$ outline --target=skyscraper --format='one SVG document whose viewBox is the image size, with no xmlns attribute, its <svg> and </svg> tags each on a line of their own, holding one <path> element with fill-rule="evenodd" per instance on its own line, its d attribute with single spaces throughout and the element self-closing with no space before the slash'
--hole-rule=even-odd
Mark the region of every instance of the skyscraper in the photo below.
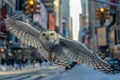
<svg viewBox="0 0 120 80">
<path fill-rule="evenodd" d="M 69 12 L 70 14 L 69 9 L 69 0 L 61 0 L 61 14 L 62 28 L 62 34 L 63 36 L 68 38 L 69 30 Z"/>
</svg>

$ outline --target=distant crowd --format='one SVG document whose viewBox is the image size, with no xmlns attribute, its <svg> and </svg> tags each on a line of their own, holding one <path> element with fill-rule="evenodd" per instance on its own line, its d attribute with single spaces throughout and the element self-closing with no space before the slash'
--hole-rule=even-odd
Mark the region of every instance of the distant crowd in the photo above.
<svg viewBox="0 0 120 80">
<path fill-rule="evenodd" d="M 20 56 L 8 55 L 5 57 L 1 57 L 0 61 L 1 59 L 0 63 L 1 62 L 0 64 L 2 65 L 11 66 L 17 69 L 21 69 L 20 70 L 26 66 L 26 65 L 31 64 L 32 64 L 34 67 L 35 63 L 39 63 L 40 65 L 40 67 L 43 62 L 43 58 L 41 56 L 37 56 L 31 57 L 28 59 L 28 56 L 23 54 L 20 58 Z M 16 66 L 15 67 L 15 65 L 16 65 Z"/>
</svg>

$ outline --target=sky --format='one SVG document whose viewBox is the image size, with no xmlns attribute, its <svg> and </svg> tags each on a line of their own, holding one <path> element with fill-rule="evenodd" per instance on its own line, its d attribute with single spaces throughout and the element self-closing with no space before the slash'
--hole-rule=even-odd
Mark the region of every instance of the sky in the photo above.
<svg viewBox="0 0 120 80">
<path fill-rule="evenodd" d="M 78 36 L 79 28 L 79 15 L 81 12 L 81 1 L 79 0 L 70 0 L 70 16 L 72 17 L 73 21 L 73 40 L 78 40 Z"/>
</svg>

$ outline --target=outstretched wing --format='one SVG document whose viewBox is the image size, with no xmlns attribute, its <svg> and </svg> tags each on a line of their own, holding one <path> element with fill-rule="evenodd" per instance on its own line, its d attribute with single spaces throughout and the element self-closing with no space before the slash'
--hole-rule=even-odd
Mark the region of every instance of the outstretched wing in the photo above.
<svg viewBox="0 0 120 80">
<path fill-rule="evenodd" d="M 65 52 L 67 56 L 76 61 L 79 61 L 84 64 L 88 65 L 92 65 L 93 59 L 93 57 L 94 59 L 96 55 L 95 54 L 93 55 L 91 51 L 86 48 L 85 46 L 80 43 L 79 43 L 76 41 L 74 41 L 66 39 L 60 39 L 60 44 L 62 45 L 63 49 Z"/>
<path fill-rule="evenodd" d="M 28 45 L 33 47 L 38 48 L 38 50 L 45 59 L 48 59 L 49 55 L 45 48 L 41 45 L 43 44 L 41 43 L 39 38 L 40 32 L 31 26 L 31 25 L 21 21 L 15 20 L 8 20 L 10 19 L 6 20 L 5 21 L 7 28 L 7 30 L 12 33 L 14 34 L 12 35 L 14 35 L 19 39 L 24 42 Z"/>
<path fill-rule="evenodd" d="M 76 41 L 65 39 L 61 38 L 63 39 L 60 39 L 60 46 L 61 44 L 63 51 L 64 49 L 64 54 L 68 56 L 71 60 L 80 61 L 81 64 L 89 65 L 95 67 L 93 68 L 98 69 L 105 72 L 111 73 L 115 73 L 118 71 L 114 69 L 111 65 L 104 61 L 99 57 L 97 56 L 99 55 L 97 55 L 90 50 L 81 43 Z"/>
<path fill-rule="evenodd" d="M 36 48 L 39 47 L 40 42 L 39 41 L 38 39 L 40 32 L 33 28 L 31 25 L 21 21 L 16 20 L 12 21 L 14 20 L 9 20 L 7 21 L 6 19 L 6 22 L 7 30 L 11 32 L 12 34 L 13 32 L 13 36 L 14 35 L 22 41 L 31 46 Z"/>
</svg>

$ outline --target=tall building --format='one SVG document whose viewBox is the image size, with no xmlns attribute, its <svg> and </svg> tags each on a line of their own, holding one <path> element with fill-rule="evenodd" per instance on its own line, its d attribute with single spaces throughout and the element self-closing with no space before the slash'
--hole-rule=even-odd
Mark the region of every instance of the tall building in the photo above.
<svg viewBox="0 0 120 80">
<path fill-rule="evenodd" d="M 48 13 L 47 9 L 44 5 L 40 0 L 37 0 L 39 2 L 40 1 L 40 11 L 39 9 L 40 14 L 33 14 L 33 22 L 38 23 L 40 28 L 47 29 L 48 27 Z"/>
<path fill-rule="evenodd" d="M 48 13 L 55 15 L 54 14 L 54 0 L 40 0 L 46 8 Z"/>
<path fill-rule="evenodd" d="M 25 4 L 23 3 L 27 0 L 0 0 L 0 14 L 2 17 L 3 18 L 7 18 L 14 15 L 21 14 L 14 18 L 17 18 L 19 20 L 25 21 L 23 20 L 28 18 L 24 15 L 24 12 L 23 14 L 24 9 L 25 5 L 24 7 Z M 0 51 L 2 46 L 3 47 L 5 47 L 6 48 L 5 52 L 8 53 L 12 52 L 13 53 L 17 53 L 21 52 L 23 48 L 28 48 L 28 46 L 23 43 L 25 42 L 21 42 L 19 39 L 8 32 L 6 30 L 6 26 L 4 24 L 0 24 L 1 27 L 0 32 L 1 30 L 0 35 L 0 43 L 5 43 L 5 45 L 3 46 L 3 44 L 0 44 L 1 48 L 0 46 Z M 5 37 L 6 38 L 1 38 L 1 36 Z M 3 20 L 2 18 L 0 21 Z"/>
<path fill-rule="evenodd" d="M 68 32 L 69 31 L 68 35 L 70 39 L 73 39 L 73 33 L 72 35 L 73 31 L 72 33 L 73 26 L 73 22 L 72 17 L 69 17 L 69 26 L 68 30 L 69 28 Z"/>
<path fill-rule="evenodd" d="M 110 36 L 109 34 L 110 39 L 109 37 L 110 41 L 110 48 L 111 52 L 110 50 L 112 57 L 116 58 L 120 60 L 120 12 L 119 7 L 118 7 L 111 5 L 110 6 L 110 10 L 113 17 L 112 16 L 113 19 L 111 25 L 112 25 L 110 31 Z M 118 4 L 120 4 L 120 0 L 110 0 L 110 2 Z"/>
<path fill-rule="evenodd" d="M 41 1 L 46 8 L 48 13 L 48 29 L 51 30 L 55 30 L 60 33 L 61 31 L 61 15 L 60 11 L 61 13 L 60 9 L 61 11 L 60 5 L 61 7 L 61 0 L 41 0 Z M 53 23 L 52 25 L 50 24 Z M 53 21 L 50 21 L 51 20 Z"/>
<path fill-rule="evenodd" d="M 14 13 L 15 12 L 16 0 L 0 0 L 0 15 L 2 18 L 0 18 L 0 22 L 1 22 L 3 19 L 6 19 L 8 16 L 12 15 L 12 13 Z M 4 24 L 0 23 L 0 53 L 7 53 L 7 51 L 9 51 L 10 50 L 10 45 L 12 45 L 10 44 L 10 40 L 9 39 L 10 39 L 10 36 L 7 35 L 11 35 L 9 33 L 6 32 L 6 26 Z M 5 55 L 5 54 L 2 54 Z M 1 55 L 1 54 L 0 54 Z"/>
<path fill-rule="evenodd" d="M 79 17 L 79 25 L 80 23 L 79 31 L 80 29 L 79 34 L 79 38 L 78 38 L 80 42 L 84 42 L 85 33 L 87 32 L 83 31 L 84 25 L 83 27 L 84 22 L 82 14 L 80 14 Z"/>
<path fill-rule="evenodd" d="M 62 33 L 61 20 L 61 0 L 54 0 L 54 12 L 55 16 L 53 17 L 55 17 L 55 21 L 56 31 L 60 33 Z"/>
<path fill-rule="evenodd" d="M 70 38 L 69 33 L 70 35 L 69 26 L 69 19 L 70 15 L 69 6 L 69 0 L 61 0 L 61 19 L 62 23 L 61 21 L 62 25 L 62 35 L 67 38 Z"/>
<path fill-rule="evenodd" d="M 89 5 L 90 0 L 81 0 L 82 14 L 80 14 L 80 19 L 82 23 L 80 25 L 80 30 L 81 28 L 79 35 L 81 42 L 85 44 L 85 45 L 89 47 L 89 43 L 90 31 L 89 30 L 90 26 L 89 22 L 90 22 L 89 18 L 90 16 L 89 12 L 90 8 L 90 3 Z"/>
<path fill-rule="evenodd" d="M 81 0 L 82 13 L 83 19 L 84 17 L 84 22 L 83 26 L 85 26 L 89 27 L 89 0 Z"/>
</svg>

